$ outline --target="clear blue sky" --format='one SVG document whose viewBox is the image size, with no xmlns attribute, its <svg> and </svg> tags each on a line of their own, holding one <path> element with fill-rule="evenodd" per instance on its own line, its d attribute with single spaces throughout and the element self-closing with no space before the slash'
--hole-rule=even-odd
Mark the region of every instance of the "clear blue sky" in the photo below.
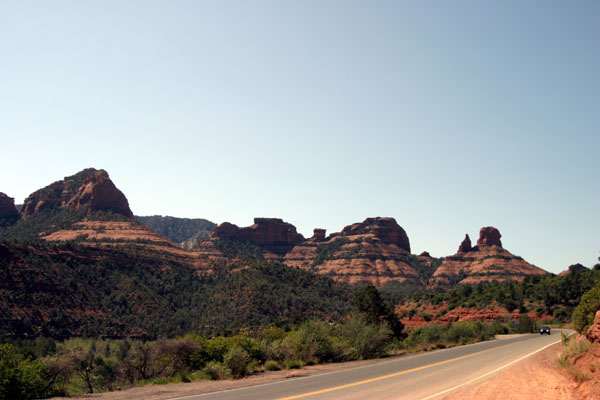
<svg viewBox="0 0 600 400">
<path fill-rule="evenodd" d="M 455 253 L 466 232 L 476 241 L 481 226 L 498 226 L 506 249 L 554 273 L 577 261 L 592 267 L 600 253 L 600 1 L 225 1 L 0 1 L 0 131 L 2 147 L 0 189 L 20 202 L 33 191 L 89 166 L 106 169 L 137 215 L 163 214 L 250 225 L 254 216 L 281 217 L 309 237 L 316 226 L 332 232 L 370 216 L 393 216 L 407 232 L 415 254 L 425 250 L 438 257 Z"/>
</svg>

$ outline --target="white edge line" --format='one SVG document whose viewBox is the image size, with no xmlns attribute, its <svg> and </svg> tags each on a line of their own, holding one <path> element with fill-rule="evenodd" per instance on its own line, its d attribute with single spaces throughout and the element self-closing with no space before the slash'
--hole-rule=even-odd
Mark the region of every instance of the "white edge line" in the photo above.
<svg viewBox="0 0 600 400">
<path fill-rule="evenodd" d="M 338 370 L 315 375 L 284 377 L 280 380 L 273 382 L 266 383 L 222 390 L 212 392 L 202 393 L 180 397 L 166 399 L 169 400 L 180 400 L 217 394 L 242 390 L 250 388 L 274 385 L 282 383 L 292 379 L 297 380 L 307 379 L 316 376 L 321 376 L 342 373 L 349 370 L 361 369 L 370 367 L 374 365 L 380 365 L 413 358 L 419 357 L 438 352 L 450 351 L 454 349 L 482 345 L 493 341 L 497 341 L 499 339 L 492 339 L 492 340 L 457 346 L 419 353 L 399 356 L 387 361 L 384 361 L 380 363 L 372 364 L 350 368 L 346 370 Z M 444 393 L 441 392 L 435 396 Z M 456 388 L 461 385 L 454 387 Z"/>
<path fill-rule="evenodd" d="M 445 390 L 421 399 L 422 400 L 428 400 L 455 390 L 461 387 L 472 383 L 476 381 L 486 377 L 499 371 L 510 366 L 527 358 L 556 344 L 560 343 L 560 338 L 558 341 L 554 342 L 543 347 L 520 358 L 484 374 L 468 381 Z"/>
</svg>

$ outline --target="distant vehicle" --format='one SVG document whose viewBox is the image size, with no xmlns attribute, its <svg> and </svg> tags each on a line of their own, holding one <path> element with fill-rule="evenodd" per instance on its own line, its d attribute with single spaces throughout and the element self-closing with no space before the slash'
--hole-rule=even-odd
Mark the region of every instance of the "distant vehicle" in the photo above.
<svg viewBox="0 0 600 400">
<path fill-rule="evenodd" d="M 547 326 L 542 326 L 540 330 L 540 333 L 541 335 L 546 334 L 550 335 L 551 333 L 551 328 Z"/>
</svg>

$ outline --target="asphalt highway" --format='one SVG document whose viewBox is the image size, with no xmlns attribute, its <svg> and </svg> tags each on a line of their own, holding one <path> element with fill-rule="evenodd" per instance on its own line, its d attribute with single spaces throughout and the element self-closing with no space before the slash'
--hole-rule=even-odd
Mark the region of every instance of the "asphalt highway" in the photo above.
<svg viewBox="0 0 600 400">
<path fill-rule="evenodd" d="M 340 399 L 344 400 L 357 399 L 427 399 L 439 398 L 460 386 L 484 379 L 497 371 L 553 344 L 560 342 L 560 330 L 553 330 L 551 335 L 532 334 L 507 339 L 491 341 L 391 359 L 386 362 L 318 375 L 304 377 L 244 388 L 185 397 L 178 399 L 193 400 L 259 400 L 272 399 L 286 400 L 305 399 L 309 400 Z"/>
</svg>

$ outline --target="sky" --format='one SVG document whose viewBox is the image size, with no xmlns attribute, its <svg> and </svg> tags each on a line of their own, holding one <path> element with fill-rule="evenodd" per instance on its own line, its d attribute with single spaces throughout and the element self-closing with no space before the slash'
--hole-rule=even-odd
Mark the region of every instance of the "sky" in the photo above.
<svg viewBox="0 0 600 400">
<path fill-rule="evenodd" d="M 311 1 L 18 1 L 0 0 L 0 190 L 20 203 L 32 192 L 87 167 L 104 168 L 126 196 L 135 215 L 171 215 L 251 226 L 254 217 L 278 217 L 292 224 L 307 238 L 317 226 L 331 233 L 371 216 L 394 217 L 409 235 L 413 254 L 428 251 L 436 257 L 453 255 L 467 232 L 474 242 L 482 226 L 498 227 L 505 249 L 555 274 L 576 262 L 592 267 L 600 255 L 600 23 L 600 2 L 594 1 Z"/>
</svg>

